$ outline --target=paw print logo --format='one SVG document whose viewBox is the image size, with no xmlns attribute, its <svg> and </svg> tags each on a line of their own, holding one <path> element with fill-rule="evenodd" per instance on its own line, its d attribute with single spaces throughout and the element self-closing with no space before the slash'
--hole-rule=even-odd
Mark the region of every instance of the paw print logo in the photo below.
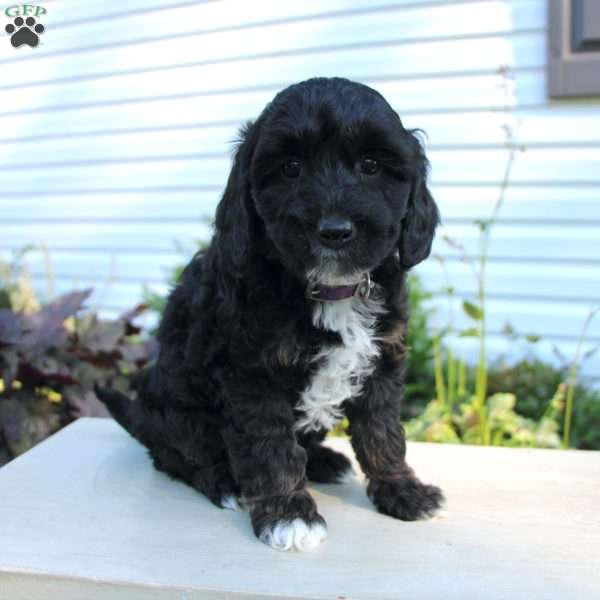
<svg viewBox="0 0 600 600">
<path fill-rule="evenodd" d="M 39 43 L 39 34 L 44 33 L 45 29 L 43 25 L 39 23 L 37 25 L 35 19 L 30 16 L 25 20 L 21 17 L 15 17 L 13 24 L 6 25 L 5 29 L 7 33 L 11 35 L 11 44 L 16 48 L 26 44 L 32 47 L 36 47 Z"/>
</svg>

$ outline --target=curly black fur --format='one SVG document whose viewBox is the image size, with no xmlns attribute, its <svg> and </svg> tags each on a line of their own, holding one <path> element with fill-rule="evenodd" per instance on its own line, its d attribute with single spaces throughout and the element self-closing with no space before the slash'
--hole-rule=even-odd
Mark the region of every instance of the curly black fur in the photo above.
<svg viewBox="0 0 600 600">
<path fill-rule="evenodd" d="M 305 486 L 307 477 L 320 482 L 337 482 L 350 467 L 346 458 L 320 446 L 326 430 L 297 431 L 300 397 L 320 366 L 314 359 L 320 350 L 342 344 L 339 333 L 313 325 L 314 302 L 305 296 L 309 273 L 335 273 L 340 276 L 369 272 L 375 285 L 374 295 L 386 311 L 376 317 L 375 330 L 379 351 L 373 370 L 357 396 L 344 401 L 341 408 L 350 421 L 351 440 L 361 466 L 369 480 L 368 492 L 379 511 L 407 521 L 431 514 L 442 502 L 440 489 L 422 484 L 405 463 L 405 436 L 399 421 L 406 321 L 405 272 L 428 256 L 438 218 L 437 208 L 426 186 L 427 162 L 420 144 L 378 92 L 360 84 L 337 78 L 316 78 L 292 86 L 279 93 L 254 123 L 248 123 L 242 131 L 227 186 L 216 213 L 215 234 L 207 250 L 196 254 L 171 294 L 159 329 L 160 353 L 157 364 L 142 376 L 137 400 L 132 402 L 110 389 L 97 392 L 119 422 L 148 448 L 157 468 L 195 487 L 219 507 L 227 496 L 235 496 L 248 508 L 257 537 L 274 524 L 300 518 L 309 523 L 323 520 Z M 330 214 L 350 220 L 356 232 L 349 244 L 338 250 L 324 250 L 316 231 L 319 219 Z M 377 161 L 379 171 L 367 175 L 359 167 L 365 156 Z M 292 160 L 300 165 L 300 175 L 287 176 L 281 167 Z"/>
</svg>

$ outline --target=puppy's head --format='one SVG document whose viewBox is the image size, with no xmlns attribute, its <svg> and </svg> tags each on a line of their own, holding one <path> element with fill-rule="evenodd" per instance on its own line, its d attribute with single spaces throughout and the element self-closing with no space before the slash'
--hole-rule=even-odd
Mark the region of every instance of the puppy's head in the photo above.
<svg viewBox="0 0 600 600">
<path fill-rule="evenodd" d="M 265 237 L 274 256 L 297 277 L 325 283 L 344 283 L 373 270 L 387 257 L 398 251 L 401 264 L 406 270 L 428 257 L 439 213 L 426 186 L 427 161 L 418 140 L 402 124 L 398 116 L 379 93 L 366 86 L 343 79 L 316 78 L 289 87 L 278 94 L 255 122 L 244 129 L 224 196 L 217 212 L 217 234 L 226 236 L 233 259 L 241 265 L 255 235 Z"/>
</svg>

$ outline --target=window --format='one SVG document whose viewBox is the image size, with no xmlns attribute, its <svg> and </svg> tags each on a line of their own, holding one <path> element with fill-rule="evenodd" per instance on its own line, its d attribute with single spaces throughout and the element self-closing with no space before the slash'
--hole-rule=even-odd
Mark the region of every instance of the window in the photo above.
<svg viewBox="0 0 600 600">
<path fill-rule="evenodd" d="M 600 0 L 549 0 L 549 49 L 548 72 L 548 89 L 550 97 L 567 97 L 593 95 L 600 95 Z"/>
</svg>

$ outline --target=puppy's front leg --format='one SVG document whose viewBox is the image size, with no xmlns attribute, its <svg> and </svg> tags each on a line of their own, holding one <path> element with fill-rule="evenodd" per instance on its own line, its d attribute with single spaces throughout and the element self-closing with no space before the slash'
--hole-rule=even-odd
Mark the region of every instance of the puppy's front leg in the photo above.
<svg viewBox="0 0 600 600">
<path fill-rule="evenodd" d="M 255 534 L 262 541 L 278 550 L 308 550 L 318 545 L 326 536 L 326 525 L 306 487 L 306 451 L 298 444 L 293 430 L 294 420 L 293 410 L 284 393 L 271 387 L 246 380 L 242 385 L 229 385 L 228 394 L 232 407 L 231 425 L 224 433 L 233 474 L 242 491 L 242 502 L 248 506 Z"/>
<path fill-rule="evenodd" d="M 378 374 L 365 383 L 361 396 L 352 402 L 347 409 L 350 426 L 351 441 L 361 467 L 368 479 L 367 493 L 379 511 L 396 518 L 408 521 L 430 517 L 440 508 L 444 500 L 443 494 L 438 487 L 422 483 L 405 461 L 406 447 L 404 431 L 400 423 L 399 409 L 400 387 L 393 375 L 387 376 Z"/>
</svg>

